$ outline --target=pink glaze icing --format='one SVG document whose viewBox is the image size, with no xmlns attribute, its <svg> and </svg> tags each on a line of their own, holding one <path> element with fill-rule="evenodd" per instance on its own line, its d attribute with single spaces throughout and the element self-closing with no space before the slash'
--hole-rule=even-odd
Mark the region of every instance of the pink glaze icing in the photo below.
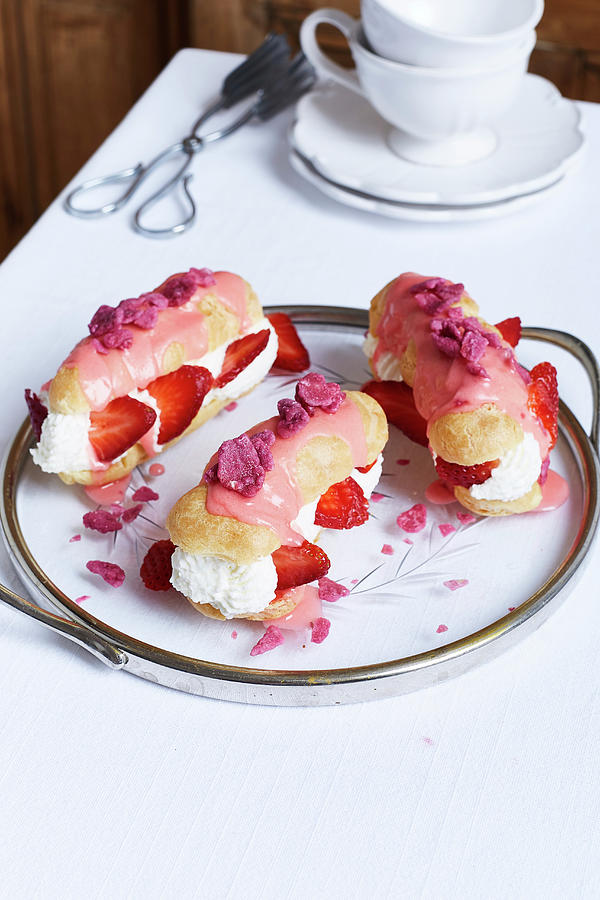
<svg viewBox="0 0 600 900">
<path fill-rule="evenodd" d="M 215 276 L 216 286 L 198 287 L 192 298 L 181 306 L 161 309 L 155 326 L 151 330 L 128 325 L 134 337 L 128 349 L 112 349 L 105 353 L 97 353 L 92 337 L 85 338 L 74 349 L 63 364 L 63 368 L 76 368 L 82 390 L 93 410 L 101 410 L 114 398 L 126 395 L 136 389 L 142 389 L 161 374 L 163 354 L 172 342 L 183 344 L 186 359 L 191 360 L 201 358 L 208 351 L 208 337 L 204 316 L 196 306 L 206 294 L 213 294 L 240 319 L 242 330 L 250 324 L 247 311 L 245 281 L 240 277 L 228 272 L 217 272 Z"/>
<path fill-rule="evenodd" d="M 364 466 L 367 462 L 367 449 L 361 416 L 358 408 L 347 398 L 335 414 L 329 414 L 317 409 L 304 429 L 287 438 L 276 437 L 271 449 L 274 462 L 273 468 L 266 473 L 263 488 L 254 497 L 245 497 L 214 482 L 209 484 L 206 507 L 210 514 L 231 517 L 248 524 L 270 527 L 277 535 L 283 544 L 297 546 L 303 543 L 304 537 L 291 527 L 305 501 L 301 494 L 296 475 L 296 459 L 303 446 L 311 439 L 318 436 L 338 436 L 346 441 L 351 450 L 354 466 Z M 250 430 L 249 435 L 267 429 L 276 434 L 279 417 L 274 417 Z M 216 456 L 209 463 L 208 469 L 216 462 Z"/>
<path fill-rule="evenodd" d="M 288 614 L 280 618 L 268 620 L 268 624 L 277 626 L 281 629 L 299 632 L 309 630 L 312 623 L 322 616 L 322 604 L 317 588 L 310 585 L 302 585 L 286 592 L 288 598 L 298 601 L 296 607 Z"/>
<path fill-rule="evenodd" d="M 401 356 L 412 338 L 416 345 L 417 365 L 413 390 L 416 407 L 429 425 L 438 418 L 453 411 L 465 412 L 474 410 L 486 403 L 494 403 L 535 437 L 539 445 L 542 458 L 546 457 L 550 443 L 550 436 L 528 408 L 527 386 L 519 370 L 510 345 L 503 340 L 497 347 L 488 345 L 478 361 L 485 372 L 485 376 L 470 372 L 463 357 L 450 358 L 439 350 L 432 338 L 431 323 L 433 318 L 417 303 L 411 288 L 424 280 L 423 276 L 413 273 L 405 273 L 395 280 L 388 292 L 384 312 L 377 328 L 378 342 L 374 356 L 375 365 L 383 353 L 391 353 L 397 357 Z M 436 311 L 436 319 L 452 319 L 452 307 Z"/>
<path fill-rule="evenodd" d="M 544 511 L 551 511 L 561 506 L 569 498 L 569 486 L 565 479 L 553 470 L 549 470 L 547 479 L 542 486 L 542 500 L 539 506 L 531 512 Z"/>
<path fill-rule="evenodd" d="M 131 480 L 131 475 L 127 475 L 122 479 L 102 485 L 92 485 L 84 488 L 86 495 L 94 502 L 103 505 L 108 505 L 122 501 Z"/>
</svg>

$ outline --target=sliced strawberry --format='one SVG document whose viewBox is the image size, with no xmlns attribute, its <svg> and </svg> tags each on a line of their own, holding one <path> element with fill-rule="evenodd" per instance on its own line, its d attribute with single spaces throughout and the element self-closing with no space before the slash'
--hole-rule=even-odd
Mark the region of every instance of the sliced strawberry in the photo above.
<svg viewBox="0 0 600 900">
<path fill-rule="evenodd" d="M 475 484 L 480 484 L 486 481 L 491 475 L 492 470 L 497 467 L 499 463 L 499 459 L 485 462 L 469 466 L 463 466 L 451 463 L 438 456 L 435 463 L 436 470 L 440 479 L 450 485 L 458 485 L 468 488 Z"/>
<path fill-rule="evenodd" d="M 278 575 L 277 590 L 289 589 L 315 580 L 326 574 L 330 567 L 329 559 L 323 550 L 317 546 L 305 540 L 301 546 L 282 546 L 271 555 Z"/>
<path fill-rule="evenodd" d="M 415 406 L 412 389 L 405 382 L 387 381 L 371 381 L 362 386 L 361 390 L 374 398 L 382 407 L 389 422 L 398 428 L 413 441 L 424 446 L 428 445 L 426 420 L 420 415 Z"/>
<path fill-rule="evenodd" d="M 231 343 L 227 349 L 221 371 L 215 381 L 215 387 L 222 387 L 230 382 L 241 372 L 266 348 L 270 333 L 267 328 L 259 332 L 247 335 Z"/>
<path fill-rule="evenodd" d="M 175 546 L 170 540 L 161 540 L 154 543 L 149 549 L 145 556 L 140 569 L 140 577 L 148 589 L 155 591 L 165 591 L 171 588 L 172 563 L 171 561 Z"/>
<path fill-rule="evenodd" d="M 336 529 L 348 529 L 364 523 L 368 518 L 368 502 L 360 486 L 351 476 L 343 481 L 333 485 L 321 497 L 316 508 L 315 524 L 324 527 Z"/>
<path fill-rule="evenodd" d="M 539 418 L 551 437 L 550 449 L 555 446 L 558 436 L 558 417 L 559 401 L 556 369 L 550 362 L 541 362 L 530 371 L 531 381 L 528 387 L 529 394 L 528 399 L 528 406 L 531 412 Z"/>
<path fill-rule="evenodd" d="M 162 444 L 172 440 L 184 431 L 198 412 L 206 395 L 212 386 L 213 378 L 210 372 L 204 367 L 184 365 L 177 370 L 156 379 L 147 386 L 147 390 L 155 399 L 160 411 L 160 428 L 157 443 Z"/>
<path fill-rule="evenodd" d="M 363 466 L 361 467 L 357 467 L 357 471 L 362 473 L 364 474 L 371 470 L 377 461 L 377 457 L 370 465 Z"/>
<path fill-rule="evenodd" d="M 495 327 L 501 332 L 503 339 L 509 343 L 512 347 L 516 347 L 521 337 L 521 321 L 520 317 L 510 317 L 497 323 Z"/>
<path fill-rule="evenodd" d="M 273 367 L 288 371 L 297 372 L 303 371 L 309 367 L 310 363 L 308 351 L 301 341 L 297 331 L 289 316 L 283 313 L 272 313 L 267 316 L 277 335 L 278 341 L 278 353 Z"/>
<path fill-rule="evenodd" d="M 125 396 L 112 400 L 102 411 L 90 413 L 90 423 L 89 440 L 99 460 L 109 462 L 121 455 L 132 446 L 146 433 L 156 420 L 156 411 L 138 400 Z"/>
</svg>

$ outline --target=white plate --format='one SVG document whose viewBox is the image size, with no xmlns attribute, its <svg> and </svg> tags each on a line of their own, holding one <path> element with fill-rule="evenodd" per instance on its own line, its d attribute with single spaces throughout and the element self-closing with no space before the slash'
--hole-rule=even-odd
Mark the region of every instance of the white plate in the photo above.
<svg viewBox="0 0 600 900">
<path fill-rule="evenodd" d="M 290 145 L 313 164 L 322 175 L 342 186 L 367 193 L 383 199 L 415 204 L 471 205 L 503 200 L 543 188 L 553 183 L 573 165 L 584 144 L 585 138 L 579 128 L 580 112 L 576 104 L 562 97 L 554 85 L 539 76 L 529 74 L 524 77 L 522 89 L 514 105 L 493 127 L 499 140 L 495 151 L 485 159 L 460 167 L 439 167 L 418 165 L 401 159 L 387 146 L 389 126 L 362 97 L 337 84 L 327 84 L 305 95 L 298 103 L 296 121 L 290 133 Z"/>
<path fill-rule="evenodd" d="M 429 453 L 392 427 L 378 496 L 372 501 L 370 522 L 348 532 L 325 531 L 320 542 L 332 561 L 330 576 L 351 588 L 351 594 L 334 604 L 324 603 L 323 615 L 332 622 L 329 637 L 319 645 L 310 642 L 310 631 L 286 633 L 285 643 L 263 656 L 251 657 L 249 652 L 264 630 L 260 623 L 209 620 L 200 615 L 177 592 L 154 593 L 144 589 L 137 572 L 148 545 L 163 536 L 162 523 L 175 500 L 200 479 L 204 464 L 221 441 L 272 415 L 278 398 L 292 395 L 295 378 L 270 376 L 251 395 L 160 456 L 166 474 L 152 478 L 146 465 L 135 471 L 131 490 L 147 482 L 161 495 L 158 501 L 147 504 L 143 516 L 113 536 L 84 530 L 81 517 L 92 505 L 80 487 L 68 487 L 26 462 L 21 474 L 7 470 L 5 502 L 17 480 L 16 507 L 22 533 L 11 546 L 19 573 L 30 591 L 41 585 L 62 609 L 125 650 L 126 669 L 155 681 L 206 695 L 254 702 L 331 703 L 401 692 L 413 683 L 407 670 L 405 681 L 385 677 L 390 662 L 411 657 L 420 686 L 446 676 L 435 664 L 472 657 L 471 665 L 493 655 L 492 644 L 505 646 L 548 614 L 550 601 L 573 573 L 574 554 L 583 555 L 581 521 L 591 516 L 581 461 L 563 434 L 553 454 L 553 467 L 567 479 L 572 493 L 564 506 L 553 512 L 460 523 L 460 505 L 435 506 L 425 500 L 425 490 L 434 475 Z M 369 377 L 361 346 L 362 326 L 343 326 L 344 311 L 315 309 L 313 321 L 336 312 L 338 324 L 305 326 L 300 329 L 311 354 L 311 367 L 353 389 Z M 114 589 L 85 569 L 89 558 L 117 563 L 127 572 L 124 586 Z M 407 534 L 397 525 L 398 514 L 418 503 L 426 504 L 427 526 L 417 534 Z M 21 561 L 24 544 L 44 576 Z M 299 685 L 281 688 L 291 673 L 301 676 Z M 89 597 L 76 606 L 72 601 L 82 595 Z M 310 319 L 311 307 L 299 314 Z M 527 546 L 526 556 L 516 549 Z"/>
<path fill-rule="evenodd" d="M 475 221 L 496 218 L 517 212 L 523 208 L 548 196 L 552 189 L 562 182 L 564 175 L 546 187 L 511 199 L 497 201 L 486 204 L 451 206 L 428 204 L 413 204 L 386 200 L 355 189 L 345 187 L 321 175 L 312 163 L 292 148 L 289 153 L 289 161 L 295 171 L 320 191 L 338 202 L 367 212 L 405 221 L 447 223 L 445 222 Z"/>
</svg>

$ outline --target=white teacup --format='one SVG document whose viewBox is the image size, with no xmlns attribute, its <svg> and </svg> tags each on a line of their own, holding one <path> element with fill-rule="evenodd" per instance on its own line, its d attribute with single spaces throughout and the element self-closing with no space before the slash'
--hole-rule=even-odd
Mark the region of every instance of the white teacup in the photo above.
<svg viewBox="0 0 600 900">
<path fill-rule="evenodd" d="M 361 0 L 361 16 L 365 36 L 375 53 L 388 59 L 412 65 L 432 67 L 465 67 L 494 65 L 502 56 L 518 47 L 539 22 L 543 12 L 543 0 Z"/>
<path fill-rule="evenodd" d="M 509 107 L 518 92 L 535 39 L 535 33 L 531 32 L 516 50 L 491 67 L 445 69 L 417 67 L 391 61 L 376 55 L 367 46 L 360 23 L 341 11 L 333 9 L 320 9 L 308 16 L 301 26 L 300 40 L 304 53 L 322 76 L 329 77 L 366 98 L 382 117 L 394 127 L 390 133 L 389 144 L 397 154 L 411 161 L 432 165 L 461 165 L 489 155 L 496 146 L 496 137 L 490 125 Z M 356 70 L 347 70 L 336 64 L 321 52 L 316 39 L 316 29 L 323 22 L 337 27 L 347 39 L 356 65 Z"/>
</svg>

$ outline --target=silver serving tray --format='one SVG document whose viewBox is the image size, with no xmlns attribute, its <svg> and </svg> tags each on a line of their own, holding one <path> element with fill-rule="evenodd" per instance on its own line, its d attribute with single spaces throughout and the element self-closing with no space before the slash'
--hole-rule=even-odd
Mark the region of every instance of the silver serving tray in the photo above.
<svg viewBox="0 0 600 900">
<path fill-rule="evenodd" d="M 576 461 L 581 482 L 582 514 L 575 540 L 550 577 L 516 609 L 486 627 L 436 649 L 376 664 L 312 671 L 290 671 L 241 667 L 210 662 L 161 649 L 118 631 L 81 608 L 52 582 L 33 556 L 24 537 L 17 512 L 17 497 L 21 476 L 33 438 L 28 420 L 23 423 L 7 452 L 2 472 L 3 492 L 0 513 L 3 535 L 11 561 L 33 598 L 50 603 L 61 615 L 50 612 L 0 584 L 0 599 L 81 646 L 113 669 L 123 670 L 158 684 L 202 696 L 246 703 L 293 706 L 312 706 L 341 704 L 398 695 L 438 684 L 498 656 L 540 626 L 576 585 L 597 529 L 599 509 L 600 466 L 598 460 L 598 415 L 600 395 L 600 371 L 595 357 L 584 343 L 567 333 L 539 328 L 523 328 L 523 337 L 550 343 L 570 352 L 583 366 L 589 378 L 593 404 L 593 419 L 589 437 L 565 403 L 560 403 L 559 428 Z M 362 332 L 369 326 L 367 311 L 317 306 L 273 306 L 266 311 L 286 311 L 298 325 L 326 330 Z"/>
</svg>

